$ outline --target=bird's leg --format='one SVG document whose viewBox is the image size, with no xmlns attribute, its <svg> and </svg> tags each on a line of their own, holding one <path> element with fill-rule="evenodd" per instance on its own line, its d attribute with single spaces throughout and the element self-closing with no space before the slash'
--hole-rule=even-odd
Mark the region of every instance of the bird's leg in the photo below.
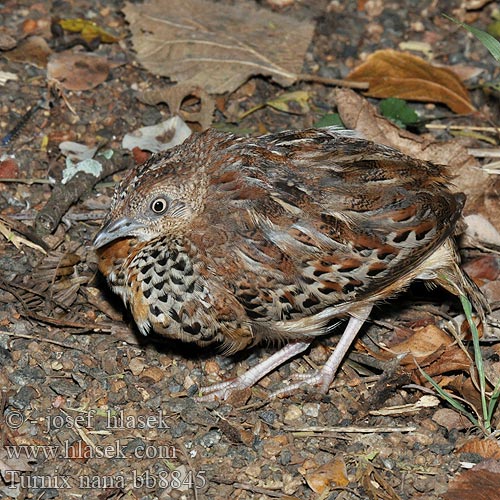
<svg viewBox="0 0 500 500">
<path fill-rule="evenodd" d="M 195 398 L 200 401 L 226 400 L 234 390 L 241 390 L 252 386 L 262 378 L 281 365 L 296 355 L 307 349 L 311 342 L 296 342 L 288 344 L 265 360 L 250 369 L 235 379 L 223 382 L 206 387 L 200 388 L 201 396 Z"/>
<path fill-rule="evenodd" d="M 351 316 L 338 344 L 336 346 L 334 351 L 324 366 L 319 370 L 312 374 L 308 374 L 300 381 L 272 393 L 270 397 L 277 397 L 291 394 L 304 385 L 318 386 L 321 393 L 326 394 L 346 353 L 354 341 L 354 339 L 368 317 L 372 309 L 372 305 L 368 305 L 363 308 L 356 311 L 355 315 Z"/>
<path fill-rule="evenodd" d="M 337 346 L 332 354 L 322 369 L 312 374 L 308 374 L 299 382 L 290 385 L 271 394 L 271 398 L 291 394 L 304 385 L 318 386 L 321 393 L 327 392 L 344 357 L 373 308 L 371 304 L 353 312 Z M 301 353 L 309 346 L 311 342 L 298 342 L 288 344 L 271 356 L 235 379 L 223 382 L 200 389 L 201 396 L 197 397 L 198 401 L 226 400 L 234 390 L 240 390 L 250 387 L 272 371 L 296 355 Z"/>
</svg>

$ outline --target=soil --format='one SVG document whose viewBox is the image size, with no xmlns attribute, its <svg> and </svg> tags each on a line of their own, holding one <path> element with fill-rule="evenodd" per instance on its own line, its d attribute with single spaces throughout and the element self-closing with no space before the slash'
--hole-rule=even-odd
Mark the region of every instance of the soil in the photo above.
<svg viewBox="0 0 500 500">
<path fill-rule="evenodd" d="M 125 2 L 92 0 L 6 1 L 0 4 L 0 23 L 17 42 L 38 30 L 54 49 L 62 41 L 49 33 L 52 19 L 86 18 L 125 38 L 118 43 L 102 44 L 94 51 L 116 62 L 105 82 L 88 91 L 58 91 L 48 85 L 45 68 L 0 56 L 0 70 L 19 76 L 0 87 L 0 136 L 5 137 L 42 98 L 45 102 L 1 149 L 0 205 L 3 221 L 18 236 L 43 246 L 46 251 L 0 237 L 0 368 L 1 406 L 0 497 L 23 499 L 274 499 L 431 499 L 444 498 L 465 462 L 476 463 L 484 459 L 479 453 L 460 453 L 461 444 L 482 433 L 457 413 L 443 414 L 458 420 L 454 426 L 437 412 L 450 409 L 441 400 L 429 407 L 415 406 L 425 393 L 415 383 L 414 373 L 399 365 L 399 359 L 375 357 L 380 345 L 429 325 L 444 326 L 446 319 L 460 314 L 460 305 L 453 296 L 416 286 L 398 298 L 378 308 L 326 396 L 306 389 L 286 398 L 270 400 L 268 396 L 284 379 L 325 362 L 338 337 L 321 339 L 307 352 L 264 379 L 251 391 L 226 402 L 201 403 L 192 398 L 198 387 L 236 376 L 273 352 L 276 347 L 264 346 L 230 356 L 142 336 L 118 298 L 111 293 L 99 272 L 91 243 L 108 207 L 120 170 L 83 192 L 51 234 L 35 233 L 35 217 L 48 202 L 66 164 L 58 145 L 65 140 L 121 151 L 121 137 L 137 128 L 169 118 L 168 107 L 147 105 L 137 100 L 137 90 L 170 85 L 167 79 L 154 76 L 135 61 L 122 10 Z M 491 19 L 494 2 L 466 12 L 466 1 L 289 1 L 283 8 L 270 0 L 258 2 L 264 8 L 316 22 L 316 31 L 302 71 L 330 78 L 344 78 L 365 56 L 382 48 L 398 48 L 405 40 L 430 43 L 436 64 L 475 66 L 484 71 L 471 83 L 473 104 L 485 114 L 458 118 L 442 105 L 411 104 L 418 112 L 437 123 L 488 124 L 483 116 L 498 117 L 498 94 L 481 90 L 477 84 L 498 77 L 498 67 L 480 44 L 441 16 L 445 12 L 484 28 Z M 229 126 L 223 112 L 236 102 L 246 110 L 284 92 L 269 79 L 256 77 L 232 94 L 219 97 L 213 123 L 249 135 L 310 126 L 337 108 L 331 86 L 300 81 L 286 91 L 306 90 L 313 96 L 311 110 L 305 114 L 290 114 L 265 107 Z M 462 255 L 467 263 L 486 256 L 488 269 L 500 267 L 498 258 L 475 247 Z M 499 352 L 487 345 L 483 355 L 494 362 Z M 445 130 L 433 133 L 439 141 L 452 137 Z M 485 147 L 481 141 L 469 138 L 469 145 Z M 18 460 L 7 454 L 20 449 Z M 399 406 L 393 413 L 378 410 Z M 122 166 L 134 161 L 129 154 Z M 490 288 L 498 276 L 489 277 Z M 471 377 L 462 373 L 466 385 Z"/>
</svg>

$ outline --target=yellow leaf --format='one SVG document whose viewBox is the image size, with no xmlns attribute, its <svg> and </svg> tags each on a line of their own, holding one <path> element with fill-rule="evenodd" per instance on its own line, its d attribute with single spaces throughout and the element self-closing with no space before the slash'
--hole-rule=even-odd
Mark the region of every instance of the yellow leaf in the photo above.
<svg viewBox="0 0 500 500">
<path fill-rule="evenodd" d="M 81 33 L 82 37 L 85 41 L 90 42 L 98 37 L 102 43 L 114 43 L 119 41 L 119 38 L 112 35 L 101 28 L 95 23 L 91 21 L 79 18 L 60 19 L 58 22 L 64 30 L 77 33 Z"/>
<path fill-rule="evenodd" d="M 280 111 L 295 114 L 306 114 L 310 109 L 308 102 L 310 95 L 307 91 L 296 91 L 283 94 L 274 99 L 267 101 L 266 104 Z"/>
</svg>

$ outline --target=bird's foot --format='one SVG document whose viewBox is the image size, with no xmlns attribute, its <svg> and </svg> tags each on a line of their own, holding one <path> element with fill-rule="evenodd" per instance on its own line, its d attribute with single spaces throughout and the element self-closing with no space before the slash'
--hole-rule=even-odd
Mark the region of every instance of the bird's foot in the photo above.
<svg viewBox="0 0 500 500">
<path fill-rule="evenodd" d="M 304 351 L 309 346 L 310 342 L 297 342 L 288 344 L 268 358 L 250 369 L 236 378 L 206 387 L 200 388 L 200 395 L 195 398 L 199 401 L 207 401 L 224 400 L 228 399 L 233 392 L 245 389 L 251 387 L 262 378 L 294 356 Z"/>
</svg>

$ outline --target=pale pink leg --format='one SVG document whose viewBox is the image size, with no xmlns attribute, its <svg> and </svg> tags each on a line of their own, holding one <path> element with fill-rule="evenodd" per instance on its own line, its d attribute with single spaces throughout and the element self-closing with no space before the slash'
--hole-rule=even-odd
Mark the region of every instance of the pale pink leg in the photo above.
<svg viewBox="0 0 500 500">
<path fill-rule="evenodd" d="M 291 394 L 304 385 L 318 386 L 321 393 L 327 392 L 344 357 L 371 311 L 372 304 L 356 310 L 350 318 L 343 334 L 333 353 L 321 370 L 307 375 L 299 382 L 290 385 L 271 394 L 271 397 L 283 396 Z M 299 342 L 288 344 L 276 353 L 235 379 L 216 384 L 201 389 L 202 396 L 195 398 L 200 401 L 226 400 L 234 390 L 241 390 L 252 386 L 259 380 L 296 355 L 302 352 L 309 346 L 311 342 Z"/>
<path fill-rule="evenodd" d="M 343 334 L 333 353 L 321 370 L 308 375 L 299 382 L 290 385 L 271 394 L 271 397 L 283 396 L 291 394 L 304 385 L 319 386 L 320 393 L 327 393 L 330 386 L 341 363 L 346 353 L 354 341 L 356 336 L 371 312 L 372 307 L 371 305 L 359 310 L 358 309 L 356 316 L 351 316 Z"/>
<path fill-rule="evenodd" d="M 223 400 L 227 399 L 232 392 L 236 390 L 241 390 L 252 386 L 262 378 L 281 365 L 293 357 L 307 349 L 311 342 L 298 342 L 288 344 L 268 358 L 250 369 L 237 378 L 200 389 L 202 395 L 196 398 L 199 401 L 206 401 Z"/>
</svg>

